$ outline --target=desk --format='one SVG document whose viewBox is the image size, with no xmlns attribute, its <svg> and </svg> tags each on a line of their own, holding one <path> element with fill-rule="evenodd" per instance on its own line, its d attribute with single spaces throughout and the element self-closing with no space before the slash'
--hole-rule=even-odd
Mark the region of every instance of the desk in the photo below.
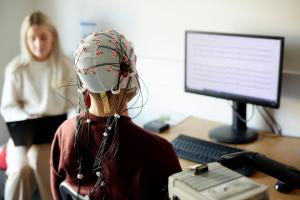
<svg viewBox="0 0 300 200">
<path fill-rule="evenodd" d="M 285 136 L 278 136 L 271 133 L 265 132 L 259 132 L 259 138 L 254 142 L 246 144 L 230 145 L 238 148 L 253 151 L 261 153 L 272 159 L 295 167 L 299 169 L 300 167 L 300 138 L 289 137 Z M 184 121 L 172 128 L 165 132 L 160 135 L 169 141 L 171 141 L 180 134 L 183 134 L 200 138 L 205 140 L 209 140 L 208 133 L 211 129 L 216 127 L 222 124 L 215 122 L 201 119 L 193 117 L 189 117 Z M 265 174 L 260 172 L 256 172 L 251 178 L 255 181 L 269 186 L 269 194 L 271 200 L 300 200 L 300 189 L 294 189 L 291 193 L 287 194 L 280 193 L 275 190 L 274 186 L 276 179 Z M 182 168 L 186 168 L 188 166 L 194 165 L 197 163 L 183 159 L 179 159 Z"/>
</svg>

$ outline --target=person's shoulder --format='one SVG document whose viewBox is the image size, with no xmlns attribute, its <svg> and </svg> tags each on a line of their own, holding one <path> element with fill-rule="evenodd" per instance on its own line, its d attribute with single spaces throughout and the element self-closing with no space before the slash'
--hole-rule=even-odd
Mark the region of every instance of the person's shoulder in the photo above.
<svg viewBox="0 0 300 200">
<path fill-rule="evenodd" d="M 149 145 L 154 146 L 158 148 L 172 148 L 172 146 L 169 141 L 168 141 L 162 137 L 155 133 L 150 132 L 137 125 L 130 120 L 128 123 L 131 125 L 126 127 L 130 127 L 136 131 L 131 131 L 134 136 L 135 137 L 143 141 Z"/>
<path fill-rule="evenodd" d="M 59 127 L 57 131 L 58 137 L 60 138 L 64 137 L 68 137 L 75 134 L 74 133 L 74 132 L 76 128 L 76 117 L 71 117 L 73 118 L 66 119 Z"/>
<path fill-rule="evenodd" d="M 76 120 L 77 116 L 73 116 L 73 117 L 67 119 L 61 124 L 61 128 L 63 129 L 67 128 L 66 129 L 70 127 L 75 127 L 76 123 Z"/>
<path fill-rule="evenodd" d="M 132 127 L 134 127 L 134 130 L 130 131 L 135 135 L 131 135 L 135 142 L 136 142 L 135 146 L 139 149 L 139 153 L 142 154 L 144 158 L 148 158 L 146 160 L 147 163 L 156 163 L 157 165 L 152 167 L 156 168 L 158 170 L 167 171 L 166 174 L 171 174 L 177 172 L 181 170 L 180 164 L 177 156 L 171 143 L 160 135 L 159 134 L 150 132 L 132 123 Z"/>
<path fill-rule="evenodd" d="M 7 65 L 5 69 L 5 75 L 10 75 L 18 73 L 22 70 L 25 65 L 26 67 L 26 63 L 25 59 L 20 56 L 17 56 L 11 60 Z"/>
</svg>

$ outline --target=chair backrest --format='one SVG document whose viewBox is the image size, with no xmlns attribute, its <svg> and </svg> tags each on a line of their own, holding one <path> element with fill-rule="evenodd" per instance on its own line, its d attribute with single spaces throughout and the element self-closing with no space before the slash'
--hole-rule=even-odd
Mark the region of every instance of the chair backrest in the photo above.
<svg viewBox="0 0 300 200">
<path fill-rule="evenodd" d="M 64 181 L 59 185 L 59 189 L 62 200 L 90 200 L 90 198 L 86 195 L 87 196 L 78 195 L 77 192 L 70 187 L 69 184 Z"/>
</svg>

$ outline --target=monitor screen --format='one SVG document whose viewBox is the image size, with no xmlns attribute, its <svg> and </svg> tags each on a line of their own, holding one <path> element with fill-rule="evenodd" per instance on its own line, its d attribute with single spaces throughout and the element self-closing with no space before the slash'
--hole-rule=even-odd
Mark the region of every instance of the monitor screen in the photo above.
<svg viewBox="0 0 300 200">
<path fill-rule="evenodd" d="M 231 126 L 221 126 L 214 129 L 209 132 L 209 137 L 220 142 L 231 143 L 244 143 L 254 141 L 257 137 L 257 131 L 247 127 L 246 103 L 248 103 L 276 108 L 279 107 L 280 101 L 281 81 L 284 39 L 283 37 L 236 34 L 206 32 L 186 31 L 185 38 L 185 91 L 205 95 L 231 100 L 233 101 L 233 118 Z"/>
<path fill-rule="evenodd" d="M 185 90 L 189 92 L 222 98 L 245 103 L 249 103 L 277 108 L 279 107 L 282 69 L 283 45 L 284 41 L 284 37 L 264 36 L 220 33 L 204 32 L 186 31 L 185 38 Z"/>
</svg>

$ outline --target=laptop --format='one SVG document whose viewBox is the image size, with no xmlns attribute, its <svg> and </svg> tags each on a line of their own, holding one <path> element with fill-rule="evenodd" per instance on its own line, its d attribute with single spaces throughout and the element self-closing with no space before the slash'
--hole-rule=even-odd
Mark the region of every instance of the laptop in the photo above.
<svg viewBox="0 0 300 200">
<path fill-rule="evenodd" d="M 55 133 L 57 129 L 62 123 L 64 121 L 68 118 L 66 114 L 61 114 L 63 115 L 48 116 L 39 118 L 29 119 L 20 121 L 6 122 L 11 137 L 13 141 L 16 146 L 22 146 L 26 145 L 35 144 L 52 143 L 53 138 Z"/>
</svg>

